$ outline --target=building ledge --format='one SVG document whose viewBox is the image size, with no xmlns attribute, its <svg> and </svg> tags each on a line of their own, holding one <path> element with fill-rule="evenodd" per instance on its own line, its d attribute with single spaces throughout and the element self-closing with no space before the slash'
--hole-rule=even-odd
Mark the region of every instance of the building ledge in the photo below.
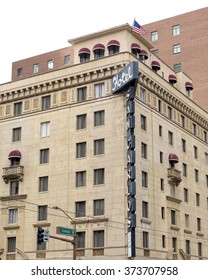
<svg viewBox="0 0 208 280">
<path fill-rule="evenodd" d="M 181 230 L 179 229 L 181 228 L 175 225 L 171 225 L 170 228 L 171 229 L 177 231 Z"/>
<path fill-rule="evenodd" d="M 205 235 L 203 233 L 198 231 L 197 233 L 196 231 L 196 235 L 200 237 L 203 237 Z"/>
<path fill-rule="evenodd" d="M 26 199 L 27 198 L 27 194 L 21 194 L 23 195 L 18 195 L 4 196 L 0 197 L 0 201 L 4 201 L 19 200 Z"/>
<path fill-rule="evenodd" d="M 171 201 L 179 204 L 183 201 L 181 200 L 171 196 L 166 196 L 166 199 L 169 201 Z"/>
<path fill-rule="evenodd" d="M 150 224 L 153 222 L 147 218 L 143 218 L 139 220 L 142 222 L 140 223 Z"/>
<path fill-rule="evenodd" d="M 188 229 L 184 229 L 184 233 L 191 234 L 192 234 L 192 230 Z"/>
<path fill-rule="evenodd" d="M 20 228 L 20 226 L 16 225 L 10 225 L 12 226 L 9 225 L 5 227 L 2 228 L 5 230 L 15 230 Z"/>
</svg>

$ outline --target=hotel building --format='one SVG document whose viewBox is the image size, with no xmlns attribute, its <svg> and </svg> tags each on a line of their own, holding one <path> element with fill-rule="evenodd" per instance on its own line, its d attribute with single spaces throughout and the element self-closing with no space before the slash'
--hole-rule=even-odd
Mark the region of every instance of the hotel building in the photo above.
<svg viewBox="0 0 208 280">
<path fill-rule="evenodd" d="M 153 46 L 141 36 L 132 32 L 128 23 L 110 29 L 69 40 L 70 46 L 59 61 L 67 61 L 63 67 L 53 59 L 54 66 L 24 77 L 24 67 L 18 66 L 15 71 L 23 67 L 22 77 L 13 78 L 11 82 L 0 85 L 0 148 L 1 159 L 0 202 L 0 258 L 4 260 L 23 259 L 73 259 L 75 254 L 76 259 L 152 259 L 208 259 L 208 152 L 207 145 L 208 114 L 193 101 L 194 85 L 190 77 L 182 72 L 176 72 L 157 56 L 151 53 Z M 134 94 L 129 104 L 129 89 L 127 85 L 118 92 L 113 93 L 112 86 L 113 78 L 133 64 L 138 65 L 137 81 Z M 34 63 L 51 60 L 47 53 L 37 60 L 38 56 L 21 62 L 34 71 Z M 50 234 L 49 241 L 37 244 L 38 227 L 48 230 Z M 60 234 L 60 228 L 68 228 L 76 231 L 76 238 Z M 133 227 L 135 235 L 135 241 L 129 234 L 129 230 Z M 76 246 L 68 242 L 55 239 L 76 240 Z M 128 196 L 132 191 L 134 196 L 131 204 Z M 135 220 L 131 218 L 130 211 L 134 212 Z M 131 255 L 131 249 L 135 250 L 135 254 Z M 134 132 L 133 136 L 129 134 L 129 130 Z"/>
</svg>

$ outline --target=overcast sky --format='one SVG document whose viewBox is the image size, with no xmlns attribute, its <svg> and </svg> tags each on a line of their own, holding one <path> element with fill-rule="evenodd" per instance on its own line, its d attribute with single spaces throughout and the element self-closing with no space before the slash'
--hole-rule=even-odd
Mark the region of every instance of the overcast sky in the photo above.
<svg viewBox="0 0 208 280">
<path fill-rule="evenodd" d="M 12 62 L 68 46 L 67 40 L 127 23 L 132 25 L 134 18 L 142 25 L 188 12 L 202 8 L 207 7 L 208 0 L 176 0 L 172 1 L 164 0 L 106 0 L 102 1 L 94 0 L 37 0 L 33 1 L 29 0 L 1 0 L 0 5 L 0 84 L 10 81 L 11 77 L 11 70 Z"/>
</svg>

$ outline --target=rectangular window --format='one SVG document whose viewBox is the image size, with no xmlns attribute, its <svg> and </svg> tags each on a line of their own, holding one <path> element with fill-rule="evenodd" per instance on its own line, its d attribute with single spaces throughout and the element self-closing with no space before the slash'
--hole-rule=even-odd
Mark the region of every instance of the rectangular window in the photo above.
<svg viewBox="0 0 208 280">
<path fill-rule="evenodd" d="M 48 206 L 46 205 L 40 205 L 42 206 L 38 206 L 38 221 L 43 221 L 47 220 L 47 218 Z"/>
<path fill-rule="evenodd" d="M 76 158 L 79 158 L 86 157 L 86 142 L 80 142 L 82 143 L 77 143 L 76 146 Z"/>
<path fill-rule="evenodd" d="M 181 127 L 185 128 L 185 118 L 182 114 L 181 117 Z"/>
<path fill-rule="evenodd" d="M 93 203 L 93 215 L 95 216 L 104 215 L 104 199 L 97 199 L 99 200 L 94 200 Z"/>
<path fill-rule="evenodd" d="M 192 125 L 192 132 L 196 137 L 196 124 L 194 122 Z"/>
<path fill-rule="evenodd" d="M 17 71 L 17 77 L 22 77 L 23 75 L 23 68 L 18 68 Z"/>
<path fill-rule="evenodd" d="M 11 181 L 10 184 L 10 194 L 11 196 L 16 195 L 20 194 L 19 193 L 19 181 Z"/>
<path fill-rule="evenodd" d="M 77 247 L 79 249 L 84 249 L 85 247 L 85 232 L 78 232 L 76 233 Z"/>
<path fill-rule="evenodd" d="M 171 120 L 172 118 L 172 109 L 169 105 L 167 108 L 167 114 L 169 119 Z"/>
<path fill-rule="evenodd" d="M 143 231 L 142 236 L 143 234 L 143 248 L 144 248 L 148 249 L 149 247 L 149 232 Z"/>
<path fill-rule="evenodd" d="M 146 131 L 147 129 L 146 117 L 143 115 L 141 115 L 141 129 Z"/>
<path fill-rule="evenodd" d="M 161 218 L 164 219 L 165 219 L 165 207 L 161 207 Z"/>
<path fill-rule="evenodd" d="M 206 187 L 208 187 L 208 175 L 205 175 L 206 177 L 205 176 L 206 180 Z"/>
<path fill-rule="evenodd" d="M 49 149 L 48 148 L 46 149 L 41 149 L 40 152 L 40 164 L 50 163 L 49 162 Z"/>
<path fill-rule="evenodd" d="M 104 177 L 105 175 L 104 168 L 99 168 L 101 169 L 95 169 L 94 172 L 94 185 L 104 184 Z"/>
<path fill-rule="evenodd" d="M 69 65 L 70 63 L 70 55 L 66 55 L 65 57 L 64 55 L 64 63 L 65 65 Z"/>
<path fill-rule="evenodd" d="M 8 223 L 11 224 L 17 223 L 18 219 L 18 209 L 9 209 L 9 219 Z"/>
<path fill-rule="evenodd" d="M 51 97 L 49 94 L 48 96 L 46 96 L 42 97 L 42 110 L 45 110 L 50 109 Z"/>
<path fill-rule="evenodd" d="M 78 88 L 77 91 L 77 102 L 81 102 L 86 100 L 87 98 L 87 87 L 80 87 L 82 88 Z"/>
<path fill-rule="evenodd" d="M 78 171 L 80 172 L 76 172 L 76 187 L 81 187 L 86 186 L 86 171 Z"/>
<path fill-rule="evenodd" d="M 148 202 L 144 201 L 142 201 L 142 217 L 147 218 L 149 217 L 148 210 Z"/>
<path fill-rule="evenodd" d="M 171 145 L 173 145 L 173 133 L 170 131 L 168 131 L 168 143 Z"/>
<path fill-rule="evenodd" d="M 204 140 L 206 144 L 207 142 L 207 131 L 204 131 Z"/>
<path fill-rule="evenodd" d="M 186 140 L 182 139 L 181 138 L 182 144 L 182 150 L 185 154 L 186 150 Z"/>
<path fill-rule="evenodd" d="M 175 44 L 177 45 L 173 45 L 173 54 L 177 54 L 181 53 L 181 48 L 180 44 Z"/>
<path fill-rule="evenodd" d="M 171 223 L 172 225 L 176 225 L 176 211 L 175 210 L 171 210 Z"/>
<path fill-rule="evenodd" d="M 163 163 L 163 152 L 160 152 L 160 163 Z"/>
<path fill-rule="evenodd" d="M 164 235 L 162 235 L 162 248 L 166 248 L 166 236 Z"/>
<path fill-rule="evenodd" d="M 84 129 L 86 128 L 86 124 L 87 116 L 86 114 L 81 114 L 83 115 L 77 115 L 77 124 L 76 122 L 77 126 L 77 130 Z"/>
<path fill-rule="evenodd" d="M 22 114 L 22 102 L 16 102 L 18 103 L 14 103 L 14 116 L 18 116 Z"/>
<path fill-rule="evenodd" d="M 198 256 L 201 257 L 202 255 L 202 243 L 200 242 L 198 242 Z"/>
<path fill-rule="evenodd" d="M 97 248 L 102 247 L 104 247 L 104 230 L 100 230 L 98 231 L 93 231 L 93 247 Z"/>
<path fill-rule="evenodd" d="M 172 247 L 174 252 L 177 252 L 177 238 L 173 237 L 172 240 Z"/>
<path fill-rule="evenodd" d="M 198 193 L 196 193 L 196 206 L 200 206 L 200 194 Z"/>
<path fill-rule="evenodd" d="M 184 188 L 184 201 L 187 202 L 188 202 L 188 189 Z"/>
<path fill-rule="evenodd" d="M 39 72 L 39 64 L 34 64 L 33 67 L 33 72 L 34 74 Z"/>
<path fill-rule="evenodd" d="M 159 135 L 161 138 L 163 134 L 162 131 L 162 127 L 163 126 L 159 125 Z"/>
<path fill-rule="evenodd" d="M 164 179 L 162 177 L 160 180 L 160 185 L 161 191 L 164 191 Z"/>
<path fill-rule="evenodd" d="M 145 102 L 146 100 L 146 92 L 144 88 L 140 88 L 139 97 L 140 101 Z"/>
<path fill-rule="evenodd" d="M 190 222 L 189 215 L 187 214 L 185 214 L 185 227 L 188 228 L 190 227 Z"/>
<path fill-rule="evenodd" d="M 48 69 L 53 69 L 54 65 L 53 60 L 48 60 L 47 65 Z"/>
<path fill-rule="evenodd" d="M 99 140 L 94 140 L 94 155 L 100 155 L 104 154 L 104 139 L 97 139 Z"/>
<path fill-rule="evenodd" d="M 158 31 L 155 31 L 151 32 L 151 41 L 153 42 L 158 41 Z"/>
<path fill-rule="evenodd" d="M 94 87 L 94 96 L 95 98 L 99 98 L 105 96 L 104 85 L 104 83 L 98 83 L 100 84 L 96 84 Z"/>
<path fill-rule="evenodd" d="M 16 237 L 8 237 L 7 240 L 7 252 L 10 253 L 16 252 Z"/>
<path fill-rule="evenodd" d="M 80 201 L 75 203 L 76 209 L 76 217 L 82 217 L 86 216 L 86 201 Z"/>
<path fill-rule="evenodd" d="M 42 176 L 44 177 L 39 177 L 39 192 L 49 191 L 48 190 L 48 176 Z"/>
<path fill-rule="evenodd" d="M 199 170 L 195 169 L 194 170 L 195 182 L 199 182 Z"/>
<path fill-rule="evenodd" d="M 147 144 L 143 143 L 141 143 L 141 157 L 147 159 Z"/>
<path fill-rule="evenodd" d="M 187 177 L 187 164 L 183 163 L 182 164 L 182 172 L 184 177 Z"/>
<path fill-rule="evenodd" d="M 161 100 L 158 99 L 158 112 L 160 112 L 161 114 L 162 110 L 162 104 Z"/>
<path fill-rule="evenodd" d="M 174 72 L 176 72 L 177 73 L 182 71 L 182 67 L 181 63 L 176 63 L 178 64 L 174 64 L 173 69 L 174 67 Z"/>
<path fill-rule="evenodd" d="M 208 153 L 205 152 L 205 165 L 208 165 Z"/>
<path fill-rule="evenodd" d="M 105 111 L 103 110 L 95 112 L 94 113 L 94 126 L 99 126 L 104 125 L 105 121 L 104 123 L 105 119 Z"/>
<path fill-rule="evenodd" d="M 148 186 L 148 173 L 144 171 L 142 171 L 142 187 L 147 188 Z"/>
<path fill-rule="evenodd" d="M 45 137 L 50 136 L 50 122 L 48 121 L 46 122 L 42 122 L 41 125 L 41 129 L 40 127 L 41 131 L 41 137 Z"/>
<path fill-rule="evenodd" d="M 21 141 L 21 127 L 17 127 L 19 128 L 14 128 L 13 131 L 12 141 L 14 142 L 19 141 Z"/>
<path fill-rule="evenodd" d="M 176 26 L 172 26 L 172 34 L 173 36 L 177 36 L 180 35 L 180 26 L 178 25 L 174 25 Z"/>
<path fill-rule="evenodd" d="M 201 231 L 202 230 L 201 225 L 201 218 L 198 218 L 197 216 L 197 231 Z"/>
</svg>

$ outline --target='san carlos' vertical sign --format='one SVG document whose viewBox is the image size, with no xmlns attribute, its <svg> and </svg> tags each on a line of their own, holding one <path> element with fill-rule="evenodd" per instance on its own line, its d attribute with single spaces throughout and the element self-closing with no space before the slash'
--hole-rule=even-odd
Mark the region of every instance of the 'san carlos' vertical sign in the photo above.
<svg viewBox="0 0 208 280">
<path fill-rule="evenodd" d="M 127 241 L 128 247 L 128 257 L 131 258 L 136 256 L 135 234 L 136 224 L 136 176 L 135 161 L 136 157 L 135 152 L 135 136 L 134 132 L 135 126 L 135 94 L 138 78 L 138 62 L 133 61 L 124 68 L 118 73 L 112 77 L 111 83 L 112 89 L 112 93 L 118 93 L 122 91 L 126 90 L 127 93 L 126 98 L 126 110 L 127 132 L 127 177 L 128 175 L 127 181 L 128 195 L 127 199 L 128 209 L 127 215 L 128 219 L 128 237 Z"/>
</svg>

